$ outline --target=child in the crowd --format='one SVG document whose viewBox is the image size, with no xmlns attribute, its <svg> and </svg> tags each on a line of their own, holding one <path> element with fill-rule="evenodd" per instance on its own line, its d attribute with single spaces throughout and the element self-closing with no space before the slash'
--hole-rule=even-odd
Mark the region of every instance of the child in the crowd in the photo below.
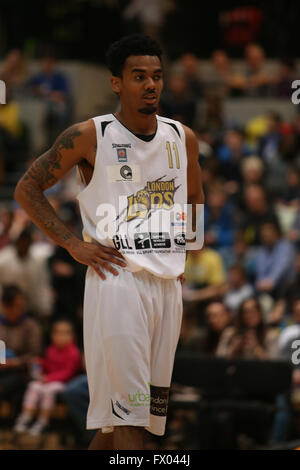
<svg viewBox="0 0 300 470">
<path fill-rule="evenodd" d="M 59 320 L 54 323 L 51 333 L 51 345 L 46 349 L 45 358 L 37 358 L 33 364 L 34 376 L 34 380 L 29 383 L 24 397 L 22 411 L 17 420 L 14 428 L 15 432 L 21 433 L 27 430 L 34 435 L 39 435 L 45 428 L 49 421 L 51 413 L 55 403 L 55 398 L 56 394 L 64 389 L 66 383 L 78 374 L 81 368 L 81 354 L 74 341 L 75 340 L 73 326 L 69 321 Z M 36 414 L 40 400 L 40 408 L 36 422 L 28 429 L 28 427 Z"/>
</svg>

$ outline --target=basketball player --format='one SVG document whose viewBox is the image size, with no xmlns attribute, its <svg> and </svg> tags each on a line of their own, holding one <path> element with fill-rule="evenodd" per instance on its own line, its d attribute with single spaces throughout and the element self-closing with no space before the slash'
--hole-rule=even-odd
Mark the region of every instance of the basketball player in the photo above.
<svg viewBox="0 0 300 470">
<path fill-rule="evenodd" d="M 186 253 L 180 226 L 184 225 L 185 212 L 177 214 L 178 234 L 170 235 L 170 225 L 157 232 L 146 231 L 145 224 L 159 213 L 170 211 L 175 204 L 202 204 L 204 200 L 198 158 L 198 143 L 193 131 L 176 121 L 161 117 L 156 114 L 163 85 L 163 78 L 160 47 L 153 39 L 142 35 L 126 36 L 110 46 L 108 54 L 112 90 L 120 97 L 120 112 L 96 117 L 72 126 L 61 134 L 50 149 L 35 161 L 20 180 L 15 191 L 15 198 L 29 215 L 35 224 L 56 243 L 64 248 L 79 262 L 88 266 L 86 277 L 84 304 L 84 343 L 90 402 L 87 417 L 87 429 L 99 429 L 89 449 L 144 449 L 145 430 L 156 435 L 163 435 L 165 431 L 168 397 L 175 352 L 179 336 L 182 316 L 182 295 L 180 277 L 184 271 Z M 44 195 L 44 191 L 55 184 L 75 165 L 83 187 L 78 197 L 83 224 L 83 240 L 78 239 L 60 220 Z M 99 213 L 109 204 L 114 214 L 115 232 L 109 235 L 99 224 Z M 125 197 L 126 206 L 119 208 L 119 197 Z M 130 226 L 136 229 L 129 233 Z"/>
</svg>

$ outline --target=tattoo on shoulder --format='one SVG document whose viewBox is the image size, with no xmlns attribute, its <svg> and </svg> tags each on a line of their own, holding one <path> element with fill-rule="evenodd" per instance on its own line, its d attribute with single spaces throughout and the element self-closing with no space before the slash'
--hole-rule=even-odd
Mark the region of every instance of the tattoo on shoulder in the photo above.
<svg viewBox="0 0 300 470">
<path fill-rule="evenodd" d="M 28 182 L 32 180 L 36 181 L 39 185 L 47 187 L 54 185 L 57 181 L 57 177 L 53 174 L 53 170 L 61 168 L 60 161 L 61 163 L 62 155 L 61 150 L 66 149 L 74 149 L 74 139 L 82 134 L 82 133 L 77 126 L 72 126 L 64 131 L 58 138 L 50 150 L 46 152 L 42 155 L 34 162 L 26 173 L 23 178 L 24 182 Z"/>
</svg>

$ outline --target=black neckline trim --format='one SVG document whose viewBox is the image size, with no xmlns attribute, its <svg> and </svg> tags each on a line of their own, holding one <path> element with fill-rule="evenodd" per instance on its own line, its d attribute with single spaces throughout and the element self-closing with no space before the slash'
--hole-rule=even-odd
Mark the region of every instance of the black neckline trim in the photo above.
<svg viewBox="0 0 300 470">
<path fill-rule="evenodd" d="M 157 133 L 158 125 L 157 118 L 156 121 L 156 129 L 154 134 L 146 135 L 141 134 L 137 134 L 132 131 L 123 124 L 115 115 L 116 114 L 112 114 L 117 121 L 126 129 L 132 134 L 139 139 L 145 142 L 149 142 L 149 141 L 153 140 Z"/>
</svg>

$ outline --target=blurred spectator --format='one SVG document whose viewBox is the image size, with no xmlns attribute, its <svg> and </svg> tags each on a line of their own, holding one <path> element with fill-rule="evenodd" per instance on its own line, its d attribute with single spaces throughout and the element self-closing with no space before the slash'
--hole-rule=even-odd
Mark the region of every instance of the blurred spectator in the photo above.
<svg viewBox="0 0 300 470">
<path fill-rule="evenodd" d="M 49 279 L 49 272 L 47 267 L 45 255 L 33 244 L 33 234 L 31 226 L 25 228 L 11 245 L 8 245 L 0 251 L 0 286 L 4 284 L 14 283 L 20 287 L 26 296 L 28 303 L 28 308 L 39 315 L 49 315 L 51 312 L 52 302 L 52 298 Z"/>
<path fill-rule="evenodd" d="M 280 98 L 289 98 L 289 100 L 291 96 L 292 84 L 296 77 L 296 71 L 295 60 L 287 58 L 280 61 L 278 73 L 274 80 L 273 91 L 274 95 Z"/>
<path fill-rule="evenodd" d="M 267 195 L 263 187 L 256 184 L 252 184 L 245 188 L 244 195 L 244 202 L 243 213 L 240 214 L 240 220 L 239 224 L 240 230 L 244 236 L 247 243 L 252 246 L 258 246 L 260 243 L 259 233 L 261 225 L 266 219 L 270 220 L 271 219 L 278 220 L 270 202 L 267 199 Z"/>
<path fill-rule="evenodd" d="M 61 72 L 57 70 L 57 65 L 54 53 L 48 52 L 41 58 L 41 71 L 32 77 L 29 81 L 28 85 L 34 95 L 43 99 L 47 106 L 47 112 L 45 126 L 48 138 L 48 147 L 50 147 L 57 136 L 70 122 L 72 115 L 72 107 L 70 85 L 66 76 Z"/>
<path fill-rule="evenodd" d="M 9 51 L 1 65 L 0 70 L 0 79 L 4 80 L 11 93 L 12 99 L 17 99 L 23 96 L 25 91 L 25 85 L 27 78 L 27 68 L 23 53 L 18 49 L 13 49 Z"/>
<path fill-rule="evenodd" d="M 10 234 L 10 230 L 14 216 L 12 209 L 11 211 L 8 207 L 2 206 L 4 207 L 0 207 L 0 250 L 6 246 L 10 244 L 11 240 Z"/>
<path fill-rule="evenodd" d="M 209 355 L 222 356 L 226 356 L 227 352 L 228 345 L 230 342 L 234 333 L 234 328 L 231 326 L 232 318 L 228 310 L 225 305 L 221 302 L 212 302 L 207 306 L 206 311 L 207 328 L 205 341 L 204 352 Z"/>
<path fill-rule="evenodd" d="M 15 285 L 10 285 L 4 286 L 2 294 L 2 313 L 0 316 L 0 339 L 5 342 L 7 355 L 6 364 L 2 364 L 0 368 L 0 399 L 11 397 L 12 394 L 23 389 L 27 379 L 27 367 L 33 356 L 40 354 L 42 346 L 42 339 L 41 328 L 34 318 L 27 315 L 26 308 L 26 300 L 24 295 L 20 289 Z"/>
<path fill-rule="evenodd" d="M 259 157 L 253 155 L 246 158 L 242 160 L 241 164 L 242 180 L 244 188 L 248 185 L 255 184 L 259 185 L 263 183 L 264 171 L 264 165 L 262 161 Z"/>
<path fill-rule="evenodd" d="M 224 50 L 216 50 L 212 52 L 211 61 L 211 71 L 205 74 L 205 81 L 204 83 L 206 92 L 211 91 L 220 98 L 224 98 L 230 93 L 231 79 L 233 72 L 231 63 L 229 58 L 227 54 Z"/>
<path fill-rule="evenodd" d="M 52 319 L 55 318 L 59 319 L 62 316 L 69 319 L 74 325 L 79 343 L 81 343 L 83 294 L 84 288 L 84 282 L 86 267 L 75 261 L 73 257 L 64 249 L 60 246 L 56 246 L 53 255 L 49 258 L 48 263 L 50 270 L 51 282 L 55 297 L 52 312 Z M 73 201 L 63 203 L 58 213 L 60 218 L 73 233 L 77 232 L 78 216 L 76 205 Z"/>
<path fill-rule="evenodd" d="M 282 119 L 280 115 L 276 112 L 268 112 L 267 119 L 267 131 L 265 135 L 261 139 L 259 149 L 259 153 L 260 155 L 266 163 L 271 163 L 280 157 L 280 147 L 283 137 L 281 130 Z"/>
<path fill-rule="evenodd" d="M 29 383 L 24 397 L 22 411 L 17 420 L 14 428 L 15 432 L 21 433 L 27 430 L 29 425 L 32 421 L 36 414 L 38 406 L 38 402 L 41 401 L 37 421 L 28 429 L 31 434 L 36 436 L 41 434 L 47 426 L 54 406 L 57 393 L 65 389 L 65 384 L 78 374 L 81 368 L 81 355 L 79 350 L 75 344 L 74 332 L 72 326 L 68 321 L 60 320 L 52 325 L 51 342 L 45 353 L 45 357 L 36 361 L 37 367 L 40 367 L 40 371 L 36 370 L 34 380 Z"/>
<path fill-rule="evenodd" d="M 189 93 L 187 81 L 183 75 L 176 74 L 170 77 L 167 90 L 163 95 L 160 102 L 160 115 L 179 121 L 189 127 L 193 127 L 196 116 L 196 103 Z"/>
<path fill-rule="evenodd" d="M 287 234 L 287 238 L 295 244 L 299 252 L 300 248 L 300 208 L 299 208 L 296 213 L 295 218 L 291 227 Z"/>
<path fill-rule="evenodd" d="M 294 245 L 288 240 L 283 238 L 279 224 L 272 220 L 270 221 L 266 220 L 261 224 L 260 233 L 262 244 L 258 251 L 257 258 L 256 285 L 256 289 L 260 292 L 266 292 L 273 296 L 278 296 L 280 290 L 286 288 L 293 281 L 295 276 L 294 261 L 296 254 Z"/>
<path fill-rule="evenodd" d="M 211 92 L 206 94 L 204 100 L 203 106 L 202 106 L 199 118 L 199 127 L 210 133 L 213 138 L 216 139 L 220 137 L 222 132 L 225 125 L 223 109 L 223 102 L 221 98 L 216 94 Z"/>
<path fill-rule="evenodd" d="M 207 202 L 204 209 L 205 237 L 205 244 L 210 247 L 219 249 L 221 248 L 232 247 L 234 240 L 234 233 L 235 229 L 233 215 L 233 208 L 228 201 L 227 195 L 223 187 L 218 185 L 219 186 L 211 187 L 207 195 Z"/>
<path fill-rule="evenodd" d="M 203 85 L 201 77 L 200 64 L 198 59 L 196 55 L 192 53 L 186 53 L 182 55 L 177 66 L 174 71 L 174 73 L 181 74 L 183 75 L 186 81 L 189 94 L 195 100 L 199 99 L 203 94 Z"/>
<path fill-rule="evenodd" d="M 227 191 L 232 194 L 237 192 L 240 186 L 242 178 L 241 175 L 241 164 L 244 157 L 251 155 L 251 150 L 244 141 L 243 131 L 235 129 L 226 130 L 224 137 L 223 142 L 219 147 L 216 154 L 220 164 L 220 176 L 225 179 Z"/>
<path fill-rule="evenodd" d="M 204 246 L 201 250 L 191 250 L 188 255 L 185 270 L 185 282 L 183 288 L 183 298 L 187 301 L 205 301 L 219 296 L 223 294 L 223 289 L 225 281 L 225 271 L 222 258 L 215 250 Z"/>
<path fill-rule="evenodd" d="M 195 310 L 191 308 L 189 309 L 185 306 L 183 318 L 183 321 L 178 348 L 181 350 L 195 351 L 200 352 L 206 355 L 213 355 L 222 356 L 226 355 L 227 347 L 234 333 L 234 329 L 231 325 L 232 318 L 226 306 L 220 301 L 212 301 L 205 307 L 205 323 L 201 329 L 197 325 Z"/>
<path fill-rule="evenodd" d="M 256 97 L 257 96 L 265 96 L 270 95 L 270 85 L 272 82 L 272 77 L 270 72 L 265 62 L 265 56 L 264 51 L 262 47 L 256 44 L 248 44 L 245 49 L 245 56 L 247 68 L 246 75 L 246 81 L 245 85 L 246 91 L 248 96 Z"/>
<path fill-rule="evenodd" d="M 183 301 L 183 314 L 179 340 L 178 345 L 178 350 L 182 351 L 189 350 L 187 351 L 203 352 L 204 345 L 205 329 L 198 327 L 198 313 L 194 303 L 193 304 Z"/>
<path fill-rule="evenodd" d="M 227 353 L 227 357 L 232 358 L 257 359 L 273 359 L 277 356 L 278 340 L 278 330 L 274 328 L 269 327 L 264 324 L 263 317 L 260 305 L 257 299 L 253 297 L 243 301 L 240 307 L 236 323 L 236 331 L 228 347 Z"/>
<path fill-rule="evenodd" d="M 224 303 L 228 309 L 234 315 L 238 310 L 242 302 L 249 297 L 253 296 L 254 292 L 253 288 L 247 279 L 246 274 L 244 267 L 240 264 L 235 264 L 229 269 L 228 276 L 227 291 L 224 297 Z"/>
<path fill-rule="evenodd" d="M 297 208 L 300 204 L 300 169 L 296 166 L 289 166 L 286 172 L 286 185 L 284 189 L 279 197 L 280 203 Z"/>
<path fill-rule="evenodd" d="M 94 436 L 97 431 L 95 430 L 86 430 L 86 419 L 89 402 L 89 395 L 88 382 L 86 373 L 83 373 L 69 381 L 64 389 L 61 394 L 61 397 L 68 407 L 69 411 L 80 434 L 84 445 L 88 445 Z M 83 368 L 85 371 L 85 360 L 83 356 Z"/>
<path fill-rule="evenodd" d="M 0 172 L 2 172 L 2 179 L 6 171 L 10 172 L 24 169 L 25 163 L 28 153 L 28 137 L 26 133 L 26 130 L 21 122 L 19 106 L 17 102 L 11 99 L 11 93 L 9 88 L 7 88 L 6 99 L 6 104 L 1 104 L 0 109 Z"/>
<path fill-rule="evenodd" d="M 292 320 L 293 324 L 290 325 L 283 329 L 280 335 L 278 345 L 279 349 L 278 353 L 280 358 L 285 360 L 291 362 L 294 349 L 292 345 L 295 340 L 300 340 L 300 303 L 299 290 L 297 293 L 298 295 L 292 299 L 291 306 Z M 299 370 L 299 367 L 295 368 Z M 299 385 L 300 381 L 297 381 Z"/>
</svg>

